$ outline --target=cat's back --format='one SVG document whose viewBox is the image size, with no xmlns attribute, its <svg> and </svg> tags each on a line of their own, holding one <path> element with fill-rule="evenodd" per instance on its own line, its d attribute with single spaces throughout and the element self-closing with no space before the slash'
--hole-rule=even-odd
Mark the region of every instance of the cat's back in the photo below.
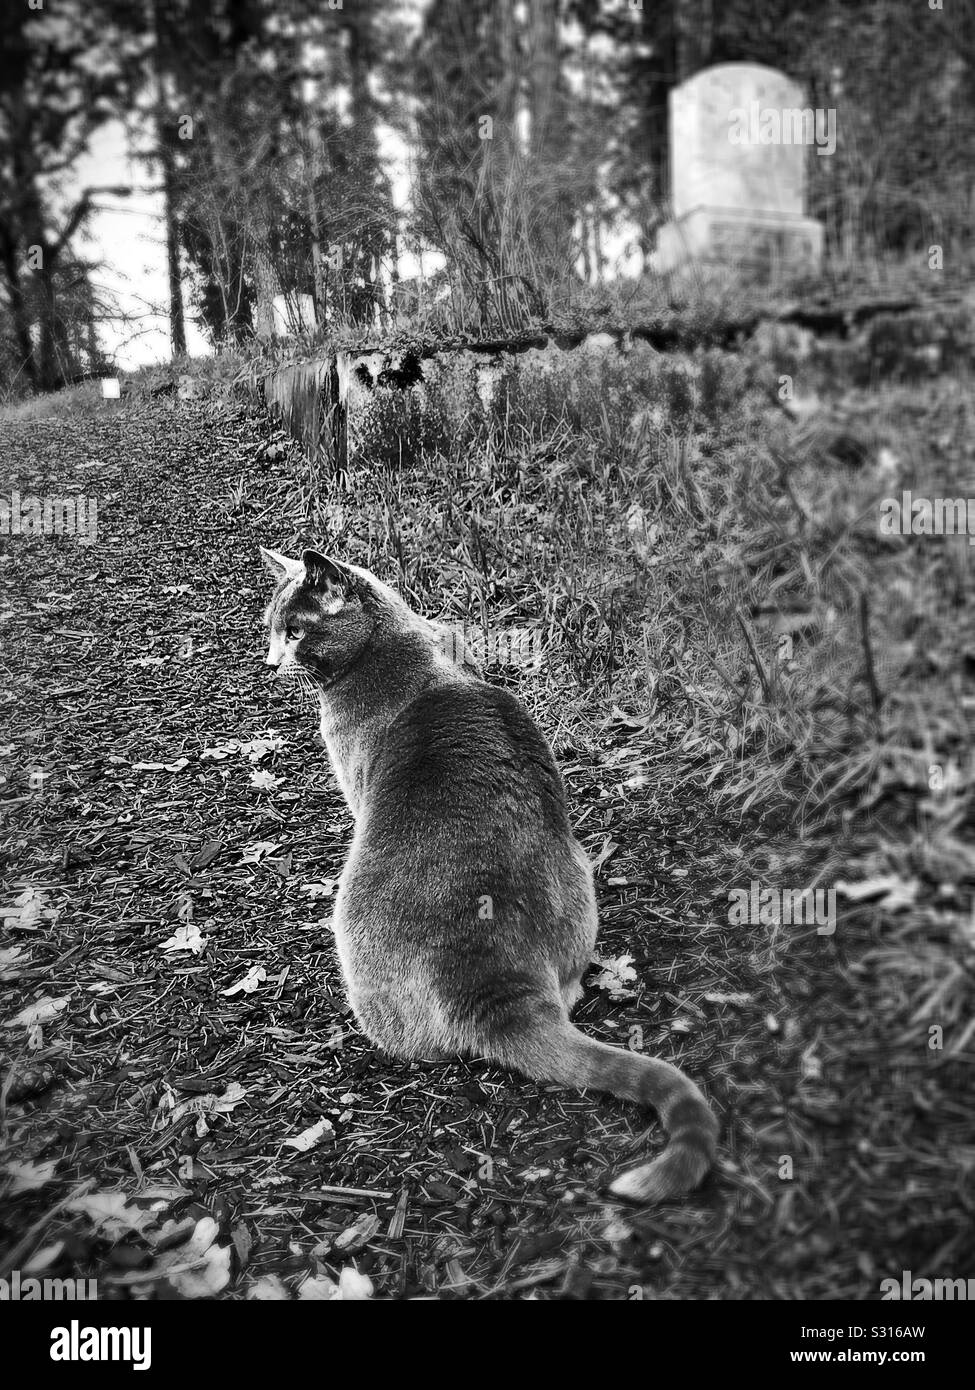
<svg viewBox="0 0 975 1390">
<path fill-rule="evenodd" d="M 465 823 L 477 816 L 483 826 L 509 817 L 538 822 L 553 831 L 568 831 L 563 785 L 548 744 L 522 702 L 509 692 L 476 679 L 432 685 L 407 706 L 388 729 L 369 775 L 369 818 L 379 815 L 386 826 L 407 834 L 418 822 Z"/>
</svg>

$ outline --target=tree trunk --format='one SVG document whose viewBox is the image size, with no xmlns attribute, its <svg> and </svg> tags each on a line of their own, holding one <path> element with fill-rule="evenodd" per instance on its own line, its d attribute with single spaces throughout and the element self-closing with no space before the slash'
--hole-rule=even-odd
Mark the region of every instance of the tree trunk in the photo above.
<svg viewBox="0 0 975 1390">
<path fill-rule="evenodd" d="M 531 114 L 531 149 L 536 158 L 547 155 L 557 142 L 556 103 L 558 80 L 558 0 L 530 0 L 529 21 L 530 86 Z"/>
<path fill-rule="evenodd" d="M 175 171 L 173 157 L 165 142 L 165 138 L 160 130 L 160 153 L 163 171 L 163 188 L 168 277 L 171 344 L 174 357 L 185 355 L 186 349 L 185 326 L 179 258 L 179 237 L 175 206 Z"/>
<path fill-rule="evenodd" d="M 180 276 L 178 227 L 176 213 L 176 175 L 174 155 L 169 143 L 170 116 L 167 107 L 164 72 L 163 27 L 159 0 L 153 0 L 153 21 L 155 45 L 154 59 L 156 88 L 156 125 L 157 151 L 162 170 L 169 298 L 170 335 L 173 355 L 180 356 L 186 353 L 185 327 Z"/>
<path fill-rule="evenodd" d="M 263 244 L 256 248 L 253 258 L 253 266 L 255 286 L 255 305 L 254 326 L 256 335 L 260 338 L 270 338 L 274 336 L 275 328 L 273 301 L 279 291 L 278 278 L 266 247 Z"/>
<path fill-rule="evenodd" d="M 499 78 L 495 101 L 496 119 L 503 132 L 503 145 L 506 150 L 512 150 L 516 144 L 520 70 L 516 24 L 514 12 L 514 0 L 496 0 L 497 18 L 497 45 Z"/>
<path fill-rule="evenodd" d="M 57 300 L 49 249 L 45 246 L 42 265 L 36 273 L 40 282 L 42 307 L 40 329 L 40 354 L 39 385 L 42 390 L 54 390 L 64 384 L 62 365 L 58 352 L 59 342 Z"/>
<path fill-rule="evenodd" d="M 17 262 L 16 251 L 5 236 L 2 257 L 8 299 L 20 364 L 33 391 L 38 387 L 37 369 L 30 330 L 30 324 Z"/>
<path fill-rule="evenodd" d="M 307 142 L 311 167 L 309 172 L 306 166 L 307 202 L 311 234 L 311 251 L 314 319 L 316 327 L 324 326 L 328 307 L 327 300 L 328 296 L 325 266 L 322 250 L 320 224 L 318 211 L 317 196 L 321 159 L 321 139 L 316 120 L 316 112 L 310 112 L 307 126 Z"/>
<path fill-rule="evenodd" d="M 676 83 L 683 82 L 710 63 L 714 36 L 714 0 L 674 0 L 677 32 L 676 59 Z"/>
</svg>

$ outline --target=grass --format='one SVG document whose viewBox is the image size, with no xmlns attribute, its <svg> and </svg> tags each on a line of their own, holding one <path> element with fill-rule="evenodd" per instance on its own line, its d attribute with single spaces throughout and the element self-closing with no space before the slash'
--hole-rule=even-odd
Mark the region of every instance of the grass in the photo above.
<svg viewBox="0 0 975 1390">
<path fill-rule="evenodd" d="M 957 1186 L 975 1162 L 963 1115 L 972 1098 L 975 884 L 972 827 L 975 624 L 972 553 L 966 537 L 881 537 L 877 524 L 884 496 L 971 496 L 974 485 L 972 379 L 963 355 L 945 375 L 914 351 L 944 319 L 936 310 L 924 333 L 908 327 L 900 353 L 870 328 L 857 345 L 862 358 L 821 350 L 797 361 L 794 338 L 728 355 L 714 350 L 679 359 L 568 356 L 557 370 L 524 368 L 496 398 L 492 415 L 458 431 L 456 402 L 441 402 L 445 428 L 431 428 L 437 390 L 428 391 L 418 423 L 403 402 L 375 402 L 360 461 L 341 497 L 322 489 L 309 533 L 394 582 L 419 607 L 475 629 L 525 622 L 540 629 L 545 662 L 516 683 L 563 758 L 588 757 L 620 779 L 609 837 L 640 834 L 666 764 L 668 797 L 700 799 L 726 827 L 727 843 L 686 846 L 710 880 L 719 918 L 732 885 L 839 888 L 836 937 L 780 925 L 721 953 L 725 992 L 746 994 L 754 965 L 779 1002 L 767 1026 L 805 1040 L 795 1056 L 797 1094 L 765 1108 L 789 1115 L 783 1155 L 814 1157 L 819 1174 L 856 1168 L 873 1197 L 848 1195 L 842 1211 L 858 1261 L 846 1294 L 900 1241 L 904 1268 L 922 1263 L 933 1231 L 940 1261 L 973 1252 L 959 1221 Z M 804 1199 L 755 1169 L 755 1150 L 742 1145 L 743 1164 L 770 1209 L 801 1210 Z M 692 1036 L 684 1062 L 722 1091 L 723 1058 Z M 784 370 L 815 404 L 790 414 L 772 404 Z M 712 953 L 715 924 L 687 934 L 680 956 Z M 892 1241 L 876 1238 L 870 1213 L 879 1202 L 890 1214 Z M 806 1296 L 841 1296 L 837 1270 Z M 809 1229 L 823 1224 L 809 1202 Z M 454 434 L 454 448 L 429 446 Z"/>
<path fill-rule="evenodd" d="M 9 423 L 54 419 L 60 419 L 79 413 L 88 413 L 101 399 L 101 382 L 92 380 L 56 393 L 31 396 L 21 399 L 10 399 L 0 404 L 0 419 Z M 106 408 L 111 408 L 116 403 L 106 402 Z"/>
<path fill-rule="evenodd" d="M 11 457 L 101 460 L 118 500 L 100 509 L 100 526 L 135 526 L 140 564 L 111 561 L 102 646 L 54 652 L 59 680 L 88 692 L 60 697 L 57 723 L 44 732 L 36 662 L 52 626 L 100 627 L 18 602 L 11 620 L 26 663 L 11 685 L 50 765 L 67 768 L 84 788 L 57 803 L 24 797 L 15 884 L 45 881 L 65 911 L 33 944 L 19 999 L 101 985 L 30 1055 L 7 1034 L 5 1136 L 13 1158 L 57 1163 L 56 1187 L 7 1197 L 9 1239 L 62 1244 L 57 1272 L 98 1273 L 114 1293 L 164 1289 L 149 1233 L 93 1238 L 90 1217 L 56 1211 L 52 1196 L 86 1181 L 125 1195 L 164 1189 L 167 1217 L 215 1221 L 231 1260 L 230 1298 L 272 1277 L 279 1294 L 354 1262 L 383 1298 L 877 1298 L 882 1277 L 967 1277 L 975 1250 L 970 1224 L 975 859 L 971 846 L 975 653 L 970 550 L 964 538 L 883 538 L 876 523 L 883 496 L 971 492 L 973 403 L 968 369 L 905 351 L 858 365 L 793 333 L 683 356 L 567 354 L 554 378 L 541 364 L 501 380 L 487 413 L 454 381 L 420 409 L 377 395 L 369 447 L 340 484 L 321 475 L 232 395 L 184 402 L 139 391 L 123 411 L 13 429 Z M 542 664 L 488 668 L 524 698 L 557 750 L 579 836 L 597 867 L 603 958 L 633 957 L 633 994 L 615 1000 L 590 977 L 577 1019 L 588 1032 L 674 1059 L 707 1087 L 724 1122 L 719 1169 L 687 1202 L 635 1213 L 603 1200 L 605 1177 L 652 1146 L 625 1105 L 534 1086 L 480 1063 L 405 1066 L 376 1056 L 356 1032 L 303 880 L 337 875 L 351 828 L 315 743 L 313 711 L 272 705 L 257 684 L 258 541 L 290 552 L 311 539 L 375 570 L 426 612 L 488 635 L 512 626 L 540 633 Z M 836 928 L 730 920 L 730 892 L 751 885 L 835 890 Z M 276 793 L 250 791 L 199 751 L 218 736 L 270 725 L 287 737 L 265 765 L 286 780 Z M 176 968 L 157 950 L 189 893 L 211 945 Z M 236 1081 L 251 1097 L 195 1134 L 188 1118 L 173 1126 L 171 1101 L 227 1093 Z M 192 663 L 129 667 L 133 624 L 153 661 L 189 629 L 204 645 Z M 37 551 L 10 553 L 17 594 L 47 593 Z M 335 1134 L 309 1155 L 287 1150 L 282 1139 L 326 1117 Z M 254 964 L 269 980 L 252 997 L 223 995 Z M 245 845 L 279 840 L 274 862 L 247 864 Z M 57 1071 L 61 1089 L 29 1086 L 29 1067 Z M 135 762 L 174 763 L 188 768 L 136 773 Z M 794 401 L 778 401 L 781 376 L 793 377 Z M 63 841 L 79 856 L 60 868 Z"/>
</svg>

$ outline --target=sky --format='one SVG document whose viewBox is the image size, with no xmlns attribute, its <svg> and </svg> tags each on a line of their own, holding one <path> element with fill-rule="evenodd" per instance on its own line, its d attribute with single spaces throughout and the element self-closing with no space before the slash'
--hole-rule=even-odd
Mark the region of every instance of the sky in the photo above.
<svg viewBox="0 0 975 1390">
<path fill-rule="evenodd" d="M 123 123 L 114 120 L 96 129 L 87 152 L 78 162 L 67 193 L 74 199 L 85 186 L 128 185 L 139 191 L 126 198 L 100 193 L 75 247 L 85 258 L 102 263 L 93 280 L 103 300 L 108 300 L 121 317 L 101 320 L 98 333 L 104 350 L 122 371 L 171 360 L 168 308 L 168 287 L 162 194 L 147 190 L 159 180 L 158 170 L 131 156 Z M 408 209 L 411 195 L 410 150 L 401 133 L 382 122 L 377 128 L 380 155 L 389 178 L 394 206 L 402 213 Z M 213 346 L 197 321 L 188 285 L 184 279 L 183 294 L 187 344 L 191 356 L 210 355 Z M 624 227 L 612 236 L 606 228 L 603 249 L 610 264 L 618 260 L 617 272 L 632 274 L 625 251 L 634 229 Z M 442 255 L 427 251 L 421 259 L 405 251 L 397 266 L 400 278 L 431 274 L 444 264 Z M 409 15 L 418 24 L 424 0 L 390 0 L 399 14 Z M 333 104 L 342 96 L 341 89 L 330 89 L 328 99 Z"/>
<path fill-rule="evenodd" d="M 114 300 L 122 313 L 137 318 L 136 322 L 105 321 L 98 326 L 103 348 L 122 371 L 171 359 L 168 311 L 168 292 L 162 194 L 141 191 L 126 198 L 98 195 L 84 235 L 78 238 L 78 248 L 85 257 L 103 262 L 92 278 L 103 296 Z M 124 128 L 119 122 L 110 122 L 96 130 L 88 152 L 75 166 L 75 192 L 87 186 L 130 184 L 133 188 L 148 187 L 154 180 L 144 163 L 130 160 Z M 187 343 L 190 355 L 205 355 L 211 351 L 209 343 L 194 321 L 191 306 L 185 302 Z"/>
<path fill-rule="evenodd" d="M 78 248 L 86 258 L 103 262 L 93 279 L 102 295 L 116 302 L 120 313 L 138 321 L 105 320 L 98 325 L 103 349 L 122 371 L 171 360 L 168 308 L 168 287 L 162 194 L 144 190 L 123 198 L 99 193 L 83 234 L 79 234 Z M 88 152 L 77 164 L 71 186 L 72 197 L 85 187 L 129 185 L 136 189 L 150 188 L 156 178 L 143 162 L 131 159 L 125 131 L 120 122 L 110 122 L 96 130 Z M 394 205 L 401 211 L 408 205 L 410 188 L 408 151 L 401 137 L 388 127 L 379 126 L 380 152 L 390 178 Z M 188 350 L 191 356 L 210 355 L 213 346 L 196 322 L 193 306 L 184 282 L 183 295 Z M 428 252 L 421 263 L 410 253 L 399 257 L 400 277 L 432 273 L 443 259 Z"/>
<path fill-rule="evenodd" d="M 171 360 L 168 308 L 168 287 L 162 194 L 144 191 L 125 198 L 101 194 L 96 197 L 93 211 L 76 240 L 76 249 L 87 258 L 103 264 L 93 278 L 103 298 L 111 300 L 129 321 L 108 318 L 98 325 L 103 348 L 122 371 Z M 64 195 L 72 200 L 84 187 L 122 185 L 145 189 L 158 181 L 158 171 L 131 157 L 123 123 L 113 121 L 97 128 L 86 154 L 78 162 Z M 390 179 L 394 206 L 403 211 L 410 200 L 409 153 L 401 135 L 382 125 L 378 130 L 380 154 Z M 188 352 L 193 356 L 211 354 L 212 344 L 196 322 L 194 307 L 184 281 L 183 298 Z M 421 265 L 411 254 L 401 257 L 398 269 L 401 277 L 432 273 L 443 259 L 428 252 Z M 390 0 L 399 21 L 405 15 L 415 27 L 419 24 L 427 0 Z M 332 102 L 342 98 L 341 90 L 328 93 Z"/>
</svg>

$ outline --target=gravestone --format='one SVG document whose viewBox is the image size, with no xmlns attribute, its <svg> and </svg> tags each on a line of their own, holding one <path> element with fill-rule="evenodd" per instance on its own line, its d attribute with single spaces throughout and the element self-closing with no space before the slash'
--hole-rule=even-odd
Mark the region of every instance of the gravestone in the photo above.
<svg viewBox="0 0 975 1390">
<path fill-rule="evenodd" d="M 671 91 L 669 108 L 672 220 L 660 229 L 652 264 L 657 271 L 669 271 L 694 260 L 746 267 L 768 274 L 774 269 L 817 271 L 822 259 L 823 225 L 806 215 L 806 172 L 813 145 L 828 153 L 836 133 L 828 112 L 817 113 L 807 106 L 802 88 L 777 70 L 756 64 L 732 63 L 703 70 Z"/>
<path fill-rule="evenodd" d="M 275 295 L 272 301 L 272 336 L 288 337 L 305 332 L 313 332 L 317 324 L 314 301 L 312 295 L 293 293 L 286 295 Z"/>
</svg>

